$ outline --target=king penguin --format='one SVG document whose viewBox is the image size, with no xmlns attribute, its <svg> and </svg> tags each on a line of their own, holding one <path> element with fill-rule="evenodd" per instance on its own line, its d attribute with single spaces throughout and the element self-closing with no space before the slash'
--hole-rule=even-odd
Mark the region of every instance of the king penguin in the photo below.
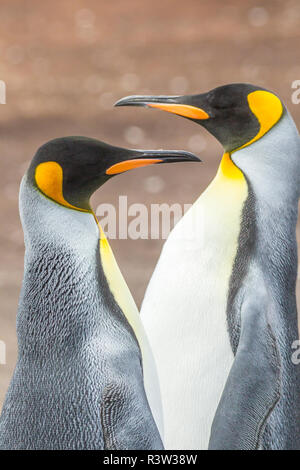
<svg viewBox="0 0 300 470">
<path fill-rule="evenodd" d="M 295 291 L 297 272 L 296 222 L 300 187 L 300 141 L 296 126 L 286 107 L 277 95 L 260 87 L 247 84 L 229 84 L 198 95 L 178 96 L 131 96 L 118 101 L 117 106 L 135 105 L 161 109 L 189 119 L 202 126 L 219 140 L 225 150 L 216 176 L 205 191 L 175 227 L 165 244 L 143 302 L 141 314 L 158 367 L 165 421 L 165 446 L 171 449 L 300 449 L 300 366 L 292 362 L 293 344 L 298 337 L 296 298 Z"/>
<path fill-rule="evenodd" d="M 135 303 L 121 274 L 107 240 L 93 213 L 89 201 L 94 191 L 114 175 L 145 165 L 200 160 L 188 152 L 130 150 L 111 146 L 97 140 L 84 137 L 67 137 L 53 140 L 40 147 L 21 183 L 20 196 L 20 211 L 25 240 L 25 268 L 17 318 L 18 360 L 5 400 L 0 421 L 0 449 L 162 449 L 162 426 L 159 389 L 154 362 Z"/>
</svg>

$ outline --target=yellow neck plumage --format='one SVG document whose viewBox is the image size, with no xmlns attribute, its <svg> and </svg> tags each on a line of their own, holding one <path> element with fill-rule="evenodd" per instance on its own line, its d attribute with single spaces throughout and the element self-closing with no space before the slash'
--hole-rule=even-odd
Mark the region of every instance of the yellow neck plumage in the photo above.
<svg viewBox="0 0 300 470">
<path fill-rule="evenodd" d="M 95 215 L 94 215 L 100 234 L 100 254 L 102 267 L 110 290 L 113 295 L 115 300 L 121 309 L 134 332 L 142 351 L 144 355 L 144 331 L 140 319 L 139 312 L 131 293 L 117 263 L 111 248 L 103 230 Z"/>
</svg>

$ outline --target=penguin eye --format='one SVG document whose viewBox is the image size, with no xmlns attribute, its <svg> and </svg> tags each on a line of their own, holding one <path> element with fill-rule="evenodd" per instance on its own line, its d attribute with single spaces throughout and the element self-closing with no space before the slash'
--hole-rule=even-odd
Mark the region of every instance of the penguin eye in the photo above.
<svg viewBox="0 0 300 470">
<path fill-rule="evenodd" d="M 235 107 L 235 105 L 233 101 L 228 99 L 227 97 L 222 97 L 222 98 L 218 100 L 214 100 L 214 103 L 211 105 L 216 109 L 230 109 L 234 107 Z"/>
<path fill-rule="evenodd" d="M 232 94 L 221 92 L 223 93 L 212 93 L 208 95 L 208 101 L 211 106 L 216 109 L 229 109 L 235 107 L 236 105 L 235 101 L 232 95 Z"/>
</svg>

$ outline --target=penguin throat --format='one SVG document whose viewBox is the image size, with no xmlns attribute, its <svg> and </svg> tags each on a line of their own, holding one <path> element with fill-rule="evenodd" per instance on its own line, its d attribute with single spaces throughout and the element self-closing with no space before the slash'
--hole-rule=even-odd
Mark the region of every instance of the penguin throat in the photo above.
<svg viewBox="0 0 300 470">
<path fill-rule="evenodd" d="M 225 152 L 223 156 L 221 161 L 217 175 L 217 177 L 219 177 L 234 180 L 238 180 L 240 181 L 245 179 L 243 173 L 233 162 L 231 158 L 231 154 L 229 152 Z"/>
<path fill-rule="evenodd" d="M 98 226 L 100 237 L 100 259 L 103 270 L 105 276 L 110 290 L 116 302 L 119 306 L 133 330 L 136 337 L 141 348 L 142 349 L 143 328 L 142 327 L 137 307 L 125 280 L 121 272 L 105 234 L 95 214 L 93 213 L 96 222 Z"/>
</svg>

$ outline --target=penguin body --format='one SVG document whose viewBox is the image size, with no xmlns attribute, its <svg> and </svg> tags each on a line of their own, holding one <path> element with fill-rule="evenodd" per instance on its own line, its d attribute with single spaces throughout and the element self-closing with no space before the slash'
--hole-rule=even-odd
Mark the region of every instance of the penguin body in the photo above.
<svg viewBox="0 0 300 470">
<path fill-rule="evenodd" d="M 112 446 L 119 448 L 130 448 L 140 442 L 141 448 L 162 446 L 159 435 L 148 407 L 143 385 L 140 350 L 134 334 L 110 291 L 101 263 L 99 244 L 99 233 L 93 215 L 79 212 L 75 213 L 64 207 L 54 207 L 52 203 L 27 186 L 26 177 L 22 185 L 21 196 L 27 203 L 21 209 L 23 222 L 28 227 L 25 233 L 27 248 L 25 263 L 25 273 L 20 302 L 17 325 L 19 349 L 19 358 L 3 409 L 0 428 L 1 448 L 29 449 L 103 449 Z M 132 434 L 131 430 L 120 439 L 123 426 L 126 430 L 126 413 L 136 417 L 137 422 L 144 423 Z M 120 429 L 114 428 L 114 413 L 122 415 L 117 421 Z M 26 224 L 34 210 L 36 224 Z M 56 230 L 58 218 L 62 222 Z"/>
<path fill-rule="evenodd" d="M 107 241 L 93 214 L 85 200 L 95 189 L 93 180 L 98 173 L 96 186 L 108 178 L 105 169 L 122 165 L 128 169 L 130 153 L 142 165 L 141 152 L 125 151 L 85 138 L 65 138 L 48 144 L 38 152 L 22 182 L 20 196 L 20 212 L 24 230 L 26 251 L 23 282 L 18 311 L 17 328 L 19 353 L 16 367 L 4 404 L 0 421 L 0 449 L 159 449 L 163 447 L 158 426 L 162 426 L 160 414 L 160 397 L 155 365 L 133 299 L 116 263 Z M 78 196 L 76 189 L 80 186 L 78 178 L 85 182 Z M 61 169 L 63 173 L 63 181 L 59 181 Z M 55 158 L 59 150 L 60 156 Z"/>
<path fill-rule="evenodd" d="M 289 113 L 285 110 L 282 118 L 262 139 L 232 155 L 233 161 L 243 172 L 247 179 L 250 192 L 245 204 L 239 247 L 232 275 L 228 298 L 227 315 L 232 347 L 235 354 L 235 360 L 213 423 L 210 445 L 213 449 L 223 445 L 236 448 L 248 448 L 249 444 L 256 448 L 282 450 L 300 450 L 300 367 L 292 362 L 292 343 L 299 338 L 298 326 L 299 320 L 297 311 L 295 287 L 297 276 L 297 252 L 296 229 L 300 188 L 300 140 L 298 131 Z M 242 427 L 234 429 L 234 421 L 242 422 L 247 417 Z M 226 444 L 224 437 L 224 430 L 231 430 Z M 230 410 L 232 406 L 239 417 L 235 418 Z M 250 161 L 253 156 L 257 159 L 254 166 Z M 242 237 L 249 240 L 245 247 Z"/>
<path fill-rule="evenodd" d="M 217 175 L 203 194 L 176 226 L 166 242 L 143 301 L 141 316 L 157 362 L 162 394 L 165 424 L 165 447 L 171 449 L 300 449 L 300 367 L 292 363 L 292 344 L 298 337 L 295 289 L 297 270 L 297 249 L 295 233 L 300 185 L 300 147 L 299 134 L 289 113 L 276 96 L 261 88 L 243 84 L 235 84 L 218 88 L 207 93 L 185 97 L 129 97 L 120 101 L 118 105 L 135 104 L 161 108 L 186 117 L 206 127 L 223 145 L 225 151 Z M 162 285 L 168 285 L 168 289 L 162 289 Z"/>
<path fill-rule="evenodd" d="M 234 358 L 227 329 L 226 318 L 227 294 L 230 282 L 231 270 L 237 250 L 240 218 L 243 205 L 240 200 L 240 196 L 245 197 L 244 188 L 232 187 L 221 172 L 199 199 L 178 223 L 173 230 L 165 244 L 158 263 L 147 289 L 141 311 L 142 320 L 148 335 L 153 351 L 156 356 L 163 402 L 165 430 L 165 446 L 169 449 L 207 449 L 211 424 Z M 163 293 L 160 286 L 168 284 L 168 291 Z"/>
</svg>

